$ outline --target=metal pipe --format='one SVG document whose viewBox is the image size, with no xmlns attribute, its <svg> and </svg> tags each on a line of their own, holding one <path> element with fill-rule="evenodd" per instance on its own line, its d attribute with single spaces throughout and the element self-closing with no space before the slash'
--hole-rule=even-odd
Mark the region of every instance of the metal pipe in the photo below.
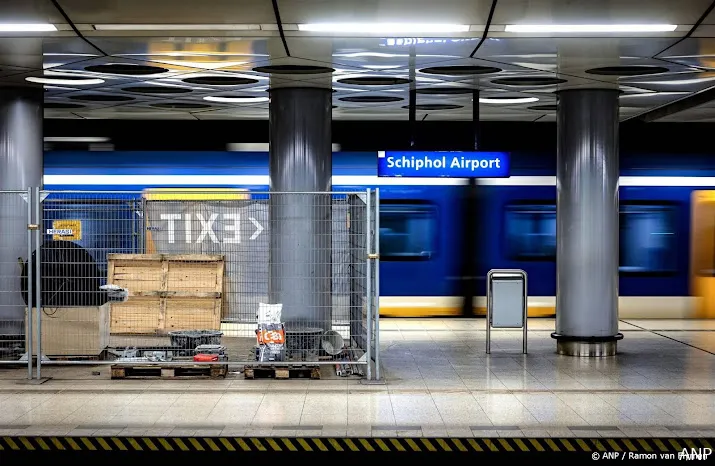
<svg viewBox="0 0 715 466">
<path fill-rule="evenodd" d="M 379 325 L 380 313 L 380 258 L 380 233 L 380 199 L 379 188 L 375 188 L 375 200 L 376 206 L 375 211 L 375 241 L 374 252 L 378 258 L 374 262 L 375 288 L 374 292 L 375 298 L 375 336 L 376 340 L 375 345 L 375 356 L 376 380 L 380 380 L 380 329 Z"/>
<path fill-rule="evenodd" d="M 371 236 L 370 232 L 371 220 L 371 191 L 368 187 L 366 191 L 366 221 L 367 225 L 366 244 L 366 276 L 367 280 L 366 287 L 367 325 L 366 357 L 367 361 L 367 379 L 372 381 L 372 372 L 371 368 L 372 356 L 372 333 L 373 329 L 372 320 L 372 272 L 370 255 L 371 247 Z"/>
</svg>

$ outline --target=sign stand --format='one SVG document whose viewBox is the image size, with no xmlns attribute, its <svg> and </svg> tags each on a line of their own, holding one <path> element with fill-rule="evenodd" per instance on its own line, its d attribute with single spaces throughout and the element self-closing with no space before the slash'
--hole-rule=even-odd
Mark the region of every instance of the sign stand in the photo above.
<svg viewBox="0 0 715 466">
<path fill-rule="evenodd" d="M 518 269 L 493 269 L 487 273 L 487 311 L 486 334 L 486 353 L 491 354 L 491 341 L 490 334 L 492 328 L 523 328 L 523 353 L 527 354 L 527 275 L 525 271 Z"/>
</svg>

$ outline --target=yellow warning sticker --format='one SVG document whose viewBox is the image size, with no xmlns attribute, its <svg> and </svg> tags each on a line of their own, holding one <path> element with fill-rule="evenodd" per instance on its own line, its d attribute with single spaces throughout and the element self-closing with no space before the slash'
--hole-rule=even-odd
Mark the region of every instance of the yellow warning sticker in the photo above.
<svg viewBox="0 0 715 466">
<path fill-rule="evenodd" d="M 52 229 L 47 231 L 48 234 L 53 234 L 53 241 L 78 241 L 82 239 L 81 220 L 54 220 L 52 224 Z"/>
</svg>

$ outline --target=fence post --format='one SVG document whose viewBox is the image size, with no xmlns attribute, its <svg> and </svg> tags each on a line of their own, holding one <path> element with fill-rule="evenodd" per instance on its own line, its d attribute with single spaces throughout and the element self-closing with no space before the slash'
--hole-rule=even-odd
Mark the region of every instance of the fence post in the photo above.
<svg viewBox="0 0 715 466">
<path fill-rule="evenodd" d="M 372 316 L 373 312 L 372 305 L 372 275 L 370 254 L 371 248 L 371 191 L 368 187 L 366 191 L 366 220 L 365 239 L 366 243 L 365 248 L 366 256 L 366 298 L 367 314 L 366 318 L 367 322 L 367 337 L 366 346 L 367 353 L 366 357 L 367 365 L 367 379 L 372 381 L 372 337 L 373 327 Z"/>
<path fill-rule="evenodd" d="M 36 186 L 34 199 L 35 207 L 35 215 L 37 228 L 35 230 L 36 255 L 35 274 L 35 293 L 36 297 L 35 301 L 36 317 L 37 339 L 36 345 L 37 351 L 36 378 L 41 381 L 42 347 L 42 324 L 41 320 L 42 312 L 41 291 L 42 293 L 41 278 L 41 271 L 42 261 L 41 257 L 42 233 L 43 226 L 42 209 L 42 201 L 40 188 Z M 28 280 L 30 272 L 28 272 Z"/>
<path fill-rule="evenodd" d="M 27 263 L 26 267 L 27 299 L 26 335 L 25 344 L 26 352 L 28 360 L 28 378 L 30 381 L 33 377 L 33 360 L 32 355 L 33 333 L 34 329 L 33 322 L 33 310 L 32 306 L 33 298 L 33 264 L 32 255 L 33 227 L 35 227 L 32 222 L 33 208 L 33 203 L 32 188 L 28 187 L 26 196 L 27 204 Z"/>
<path fill-rule="evenodd" d="M 375 327 L 375 364 L 376 380 L 380 380 L 380 329 L 379 325 L 380 311 L 380 276 L 379 272 L 380 244 L 379 236 L 380 228 L 380 205 L 379 188 L 375 188 L 375 204 L 374 251 L 375 258 L 374 263 L 374 288 L 373 292 L 375 299 L 375 319 L 374 323 Z"/>
</svg>

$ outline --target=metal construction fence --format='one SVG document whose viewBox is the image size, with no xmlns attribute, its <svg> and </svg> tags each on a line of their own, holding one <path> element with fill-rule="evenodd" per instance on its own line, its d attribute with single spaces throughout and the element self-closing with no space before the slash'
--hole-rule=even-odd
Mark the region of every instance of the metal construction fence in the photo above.
<svg viewBox="0 0 715 466">
<path fill-rule="evenodd" d="M 379 191 L 312 193 L 253 192 L 235 189 L 157 189 L 140 192 L 35 191 L 0 191 L 0 364 L 28 364 L 28 375 L 40 377 L 43 364 L 136 364 L 142 362 L 168 364 L 216 364 L 216 359 L 231 364 L 270 366 L 294 364 L 332 366 L 339 375 L 353 374 L 379 380 L 379 291 L 378 287 Z M 195 356 L 212 355 L 204 361 Z"/>
</svg>

